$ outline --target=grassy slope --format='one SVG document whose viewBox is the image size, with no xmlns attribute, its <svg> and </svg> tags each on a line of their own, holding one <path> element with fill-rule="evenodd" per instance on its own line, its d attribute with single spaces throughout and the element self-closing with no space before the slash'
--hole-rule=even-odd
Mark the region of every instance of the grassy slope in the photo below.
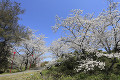
<svg viewBox="0 0 120 80">
<path fill-rule="evenodd" d="M 35 74 L 40 72 L 29 72 L 27 73 L 15 74 L 16 75 L 6 76 L 0 77 L 0 80 L 25 80 L 30 79 L 28 78 Z M 32 74 L 32 75 L 31 76 L 31 74 Z"/>
</svg>

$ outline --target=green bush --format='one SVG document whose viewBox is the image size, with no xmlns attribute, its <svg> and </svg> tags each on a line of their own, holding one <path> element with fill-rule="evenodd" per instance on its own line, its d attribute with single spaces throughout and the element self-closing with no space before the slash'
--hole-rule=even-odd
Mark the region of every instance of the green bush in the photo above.
<svg viewBox="0 0 120 80">
<path fill-rule="evenodd" d="M 74 70 L 77 65 L 78 67 L 78 63 L 76 61 L 76 57 L 68 57 L 70 58 L 66 60 L 61 62 L 62 63 L 58 66 L 52 66 L 50 70 L 48 71 L 52 71 L 50 72 L 55 71 L 57 72 L 55 73 L 61 73 L 65 75 L 71 75 L 71 76 L 75 74 L 77 72 Z M 59 61 L 60 61 L 60 60 L 59 59 Z"/>
<path fill-rule="evenodd" d="M 87 78 L 89 76 L 87 74 L 83 73 L 79 73 L 73 76 L 76 80 L 83 80 Z"/>
<path fill-rule="evenodd" d="M 66 76 L 62 76 L 57 80 L 77 80 L 75 78 L 70 76 L 70 75 Z"/>
<path fill-rule="evenodd" d="M 59 64 L 61 65 L 53 66 L 48 70 L 43 70 L 42 72 L 43 76 L 40 76 L 40 74 L 34 75 L 31 79 L 32 80 L 120 80 L 120 75 L 118 75 L 120 72 L 120 60 L 117 59 L 116 62 L 113 67 L 109 72 L 109 75 L 107 75 L 107 71 L 109 67 L 110 67 L 112 63 L 112 59 L 110 59 L 106 57 L 102 56 L 104 57 L 97 58 L 96 56 L 91 56 L 92 54 L 94 55 L 94 53 L 89 53 L 91 54 L 86 53 L 87 58 L 88 57 L 92 57 L 95 60 L 102 61 L 100 62 L 104 62 L 106 63 L 105 70 L 101 70 L 97 67 L 94 68 L 94 70 L 87 71 L 85 74 L 83 71 L 79 72 L 77 72 L 73 69 L 78 66 L 79 63 L 77 63 L 78 59 L 80 61 L 81 59 L 77 56 L 72 57 L 68 57 L 68 59 L 64 61 L 61 60 L 63 59 L 56 60 L 61 63 Z M 35 75 L 37 77 L 34 79 Z M 81 57 L 83 58 L 86 56 Z M 76 56 L 78 54 L 77 52 Z"/>
<path fill-rule="evenodd" d="M 120 80 L 120 75 L 111 74 L 109 75 L 104 74 L 90 75 L 86 73 L 78 73 L 72 76 L 70 75 L 66 75 L 55 72 L 57 71 L 52 72 L 49 70 L 43 70 L 42 73 L 43 74 L 42 77 L 39 73 L 32 75 L 31 74 L 31 78 L 30 76 L 27 80 Z M 59 77 L 57 76 L 60 75 Z M 50 72 L 52 73 L 49 73 Z"/>
</svg>

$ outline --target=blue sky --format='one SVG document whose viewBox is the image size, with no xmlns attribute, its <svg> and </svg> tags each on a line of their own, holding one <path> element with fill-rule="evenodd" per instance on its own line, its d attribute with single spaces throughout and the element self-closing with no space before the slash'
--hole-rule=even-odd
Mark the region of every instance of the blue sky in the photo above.
<svg viewBox="0 0 120 80">
<path fill-rule="evenodd" d="M 93 11 L 96 17 L 102 10 L 107 8 L 108 4 L 107 0 L 14 0 L 12 1 L 20 2 L 21 4 L 21 8 L 24 9 L 25 9 L 25 13 L 21 15 L 18 16 L 22 19 L 18 23 L 27 27 L 28 26 L 32 29 L 37 30 L 39 31 L 35 34 L 43 34 L 47 37 L 49 38 L 45 39 L 47 47 L 51 42 L 61 37 L 61 31 L 59 31 L 56 33 L 53 32 L 51 28 L 51 26 L 54 26 L 55 24 L 55 16 L 58 15 L 60 17 L 66 18 L 69 14 L 71 14 L 70 10 L 75 9 L 79 9 L 83 10 L 83 14 L 90 13 L 91 13 L 92 15 Z M 116 0 L 114 1 L 118 1 L 120 0 Z"/>
<path fill-rule="evenodd" d="M 59 39 L 57 38 L 61 37 L 61 34 L 63 34 L 59 31 L 56 33 L 53 32 L 51 28 L 51 26 L 54 26 L 55 24 L 55 16 L 57 15 L 61 17 L 65 18 L 70 14 L 71 14 L 70 10 L 75 9 L 79 9 L 83 10 L 83 14 L 89 13 L 93 13 L 93 11 L 95 15 L 98 15 L 101 11 L 107 7 L 108 3 L 106 0 L 15 0 L 13 1 L 20 2 L 21 4 L 21 8 L 24 9 L 25 9 L 25 13 L 21 15 L 18 16 L 22 19 L 19 22 L 21 25 L 28 26 L 32 29 L 37 30 L 39 31 L 35 34 L 41 34 L 41 33 L 45 35 L 45 36 L 49 38 L 45 39 L 48 46 L 53 40 Z"/>
</svg>

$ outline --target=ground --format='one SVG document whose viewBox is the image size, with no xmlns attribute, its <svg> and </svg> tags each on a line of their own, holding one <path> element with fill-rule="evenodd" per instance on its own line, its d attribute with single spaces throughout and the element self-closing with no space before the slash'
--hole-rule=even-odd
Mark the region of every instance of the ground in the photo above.
<svg viewBox="0 0 120 80">
<path fill-rule="evenodd" d="M 37 70 L 29 70 L 22 72 L 13 73 L 5 74 L 0 74 L 0 80 L 25 80 L 29 79 L 29 77 L 37 73 L 40 74 L 40 73 L 43 69 L 44 68 Z"/>
</svg>

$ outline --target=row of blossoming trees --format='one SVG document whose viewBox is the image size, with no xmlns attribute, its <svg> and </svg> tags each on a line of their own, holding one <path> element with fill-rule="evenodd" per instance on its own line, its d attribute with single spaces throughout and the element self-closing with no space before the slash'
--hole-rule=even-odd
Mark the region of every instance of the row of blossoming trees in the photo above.
<svg viewBox="0 0 120 80">
<path fill-rule="evenodd" d="M 26 66 L 25 67 L 25 71 L 29 66 L 30 69 L 31 65 L 34 67 L 35 67 L 37 63 L 39 63 L 42 59 L 43 61 L 43 57 L 45 56 L 41 56 L 47 52 L 47 47 L 45 45 L 45 41 L 44 40 L 45 36 L 44 35 L 40 35 L 40 34 L 37 36 L 33 33 L 32 32 L 30 36 L 29 34 L 29 39 L 24 39 L 23 37 L 23 40 L 19 43 L 15 44 L 13 48 L 11 49 L 13 50 L 17 53 L 15 57 L 15 60 L 13 61 L 15 61 L 17 66 L 19 66 L 20 70 L 21 70 L 23 66 L 22 65 Z"/>
<path fill-rule="evenodd" d="M 18 55 L 16 55 L 16 57 L 20 65 L 22 66 L 23 63 L 25 63 L 25 69 L 27 69 L 28 65 L 28 64 L 35 63 L 38 58 L 39 57 L 43 54 L 47 52 L 50 52 L 54 54 L 54 55 L 57 59 L 61 58 L 64 60 L 65 58 L 66 60 L 69 55 L 68 53 L 73 52 L 71 51 L 76 51 L 80 54 L 74 55 L 71 56 L 78 56 L 79 58 L 80 59 L 76 62 L 79 62 L 79 66 L 78 66 L 74 69 L 78 72 L 82 70 L 86 71 L 85 72 L 90 70 L 94 70 L 94 67 L 98 67 L 100 70 L 105 69 L 106 64 L 105 63 L 98 60 L 96 60 L 100 57 L 105 56 L 111 59 L 112 61 L 111 65 L 106 69 L 107 75 L 109 72 L 113 67 L 116 62 L 117 58 L 118 60 L 120 55 L 119 53 L 118 44 L 120 40 L 120 23 L 119 25 L 120 17 L 120 13 L 118 9 L 119 2 L 114 2 L 110 0 L 110 3 L 107 9 L 108 10 L 104 10 L 95 18 L 93 14 L 87 14 L 83 16 L 82 15 L 83 11 L 78 9 L 72 10 L 72 14 L 68 17 L 64 19 L 57 16 L 56 17 L 56 22 L 55 26 L 52 27 L 53 31 L 57 32 L 59 29 L 59 28 L 63 30 L 63 32 L 65 35 L 57 40 L 52 42 L 50 46 L 48 47 L 45 46 L 45 42 L 44 40 L 45 36 L 41 35 L 37 36 L 33 34 L 30 35 L 30 39 L 23 39 L 23 41 L 18 44 L 17 43 L 13 49 L 19 54 Z M 104 54 L 97 51 L 101 49 L 104 49 L 107 53 L 108 54 Z M 96 57 L 98 58 L 94 58 L 94 56 Z M 21 51 L 21 54 L 18 53 L 20 53 Z"/>
<path fill-rule="evenodd" d="M 102 11 L 97 17 L 93 17 L 95 16 L 92 14 L 87 14 L 83 16 L 82 16 L 83 11 L 78 9 L 72 10 L 70 16 L 64 19 L 57 16 L 56 17 L 56 25 L 51 28 L 56 32 L 61 29 L 63 30 L 63 32 L 65 35 L 57 40 L 52 42 L 51 46 L 50 47 L 51 52 L 57 56 L 58 58 L 62 56 L 63 55 L 68 55 L 69 51 L 77 51 L 81 54 L 76 55 L 79 56 L 80 60 L 78 61 L 80 64 L 79 66 L 74 69 L 78 71 L 78 72 L 84 69 L 85 72 L 89 70 L 93 70 L 95 66 L 99 68 L 100 70 L 105 69 L 105 62 L 101 62 L 98 60 L 97 59 L 100 57 L 105 56 L 111 59 L 112 61 L 111 65 L 106 70 L 107 74 L 111 71 L 113 67 L 116 62 L 116 59 L 119 59 L 120 56 L 119 51 L 119 44 L 118 44 L 120 40 L 120 23 L 119 25 L 120 19 L 120 14 L 118 6 L 119 4 L 118 2 L 114 2 L 110 0 L 109 0 L 109 4 L 110 3 L 107 9 Z M 108 54 L 104 54 L 97 51 L 101 49 L 104 49 L 107 53 Z M 98 57 L 98 58 L 94 58 L 94 56 Z M 90 54 L 92 56 L 87 56 Z M 65 58 L 66 60 L 66 57 Z"/>
</svg>

